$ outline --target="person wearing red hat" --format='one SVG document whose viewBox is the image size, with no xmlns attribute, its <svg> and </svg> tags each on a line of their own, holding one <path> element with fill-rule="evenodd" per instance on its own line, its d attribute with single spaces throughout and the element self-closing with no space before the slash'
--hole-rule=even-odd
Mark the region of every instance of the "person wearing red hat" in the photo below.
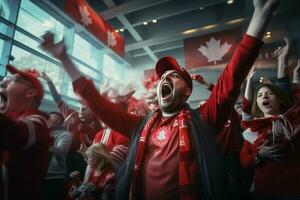
<svg viewBox="0 0 300 200">
<path fill-rule="evenodd" d="M 44 89 L 37 77 L 37 72 L 33 70 L 27 70 L 21 71 L 11 65 L 7 65 L 7 69 L 12 75 L 5 78 L 0 84 L 0 128 L 1 132 L 0 137 L 0 179 L 0 199 L 11 200 L 19 199 L 34 200 L 38 200 L 42 199 L 42 187 L 43 179 L 46 173 L 51 156 L 50 150 L 53 140 L 50 136 L 47 124 L 48 115 L 38 110 L 44 94 Z"/>
<path fill-rule="evenodd" d="M 216 148 L 214 133 L 224 126 L 238 96 L 240 87 L 247 74 L 258 55 L 259 50 L 262 45 L 261 41 L 268 21 L 280 0 L 254 0 L 255 11 L 247 32 L 224 71 L 203 109 L 190 109 L 186 102 L 192 91 L 192 79 L 186 70 L 180 66 L 174 58 L 170 57 L 161 58 L 156 65 L 156 71 L 161 79 L 158 86 L 158 101 L 160 109 L 144 118 L 124 112 L 116 105 L 100 95 L 91 81 L 83 77 L 72 62 L 67 53 L 64 42 L 54 43 L 53 34 L 48 33 L 43 36 L 42 48 L 50 53 L 62 62 L 62 65 L 73 81 L 74 90 L 103 122 L 115 130 L 131 138 L 131 148 L 125 165 L 118 180 L 118 185 L 116 191 L 116 199 L 123 199 L 228 199 L 224 171 L 221 167 L 219 155 Z"/>
</svg>

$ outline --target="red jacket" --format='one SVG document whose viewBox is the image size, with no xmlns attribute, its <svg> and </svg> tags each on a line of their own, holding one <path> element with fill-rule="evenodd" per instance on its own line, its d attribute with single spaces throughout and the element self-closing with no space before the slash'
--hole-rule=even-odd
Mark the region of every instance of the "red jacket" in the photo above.
<svg viewBox="0 0 300 200">
<path fill-rule="evenodd" d="M 108 150 L 111 151 L 112 151 L 113 148 L 118 145 L 123 145 L 129 147 L 129 142 L 130 142 L 128 137 L 126 137 L 120 133 L 109 128 L 105 128 L 96 134 L 93 143 L 100 143 L 100 142 L 106 145 Z"/>
<path fill-rule="evenodd" d="M 38 200 L 42 199 L 42 187 L 43 179 L 46 174 L 51 155 L 49 148 L 53 143 L 53 138 L 50 138 L 49 131 L 47 127 L 46 121 L 48 117 L 46 114 L 36 110 L 26 112 L 16 113 L 8 117 L 0 113 L 0 123 L 1 137 L 0 144 L 1 170 L 2 174 L 1 181 L 2 188 L 6 188 L 7 192 L 0 191 L 0 199 L 4 199 L 7 194 L 9 200 L 25 199 L 26 200 Z"/>
<path fill-rule="evenodd" d="M 285 160 L 282 162 L 276 162 L 272 160 L 264 160 L 260 165 L 255 168 L 254 181 L 254 189 L 255 193 L 261 196 L 295 197 L 300 197 L 300 192 L 299 188 L 300 184 L 300 161 L 299 157 L 300 153 L 300 119 L 299 115 L 300 111 L 300 105 L 299 103 L 283 114 L 291 125 L 293 134 L 291 138 L 291 142 L 285 139 L 282 139 L 279 144 L 284 146 Z M 250 132 L 244 138 L 246 140 L 240 154 L 241 162 L 242 166 L 246 168 L 253 167 L 254 165 L 254 158 L 258 151 L 257 147 L 271 137 L 272 133 L 272 122 L 276 121 L 279 117 L 271 117 L 269 118 L 260 118 L 243 122 L 244 127 Z"/>
</svg>

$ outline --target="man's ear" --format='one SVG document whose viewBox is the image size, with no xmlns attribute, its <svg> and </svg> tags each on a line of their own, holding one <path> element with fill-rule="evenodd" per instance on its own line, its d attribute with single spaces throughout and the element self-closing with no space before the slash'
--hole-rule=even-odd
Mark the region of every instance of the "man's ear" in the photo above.
<svg viewBox="0 0 300 200">
<path fill-rule="evenodd" d="M 38 96 L 38 91 L 35 89 L 29 89 L 26 93 L 26 97 L 29 98 L 34 98 Z"/>
<path fill-rule="evenodd" d="M 191 95 L 192 91 L 188 86 L 185 90 L 185 95 L 188 97 Z"/>
</svg>

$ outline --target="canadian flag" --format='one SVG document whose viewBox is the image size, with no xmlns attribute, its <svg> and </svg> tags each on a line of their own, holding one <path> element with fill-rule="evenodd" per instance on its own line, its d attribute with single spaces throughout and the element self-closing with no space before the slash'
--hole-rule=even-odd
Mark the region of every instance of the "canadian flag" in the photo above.
<svg viewBox="0 0 300 200">
<path fill-rule="evenodd" d="M 97 12 L 93 10 L 93 8 L 88 5 L 85 0 L 65 0 L 64 8 L 65 12 L 73 18 L 77 22 L 83 26 L 93 34 L 97 38 L 122 57 L 124 57 L 124 51 L 125 45 L 124 40 L 121 35 L 116 32 L 114 28 L 107 23 Z"/>
<path fill-rule="evenodd" d="M 186 68 L 193 68 L 207 66 L 223 64 L 229 61 L 241 38 L 241 29 L 232 29 L 234 30 L 225 31 L 196 37 L 190 38 L 184 40 L 184 46 L 185 62 Z"/>
</svg>

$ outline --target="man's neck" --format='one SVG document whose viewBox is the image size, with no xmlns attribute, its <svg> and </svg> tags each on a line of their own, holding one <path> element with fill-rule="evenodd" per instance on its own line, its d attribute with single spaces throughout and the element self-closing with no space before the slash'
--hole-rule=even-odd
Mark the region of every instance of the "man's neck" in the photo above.
<svg viewBox="0 0 300 200">
<path fill-rule="evenodd" d="M 163 117 L 168 118 L 174 116 L 180 112 L 178 111 L 171 113 L 167 112 L 169 113 L 162 111 L 162 115 Z"/>
</svg>

